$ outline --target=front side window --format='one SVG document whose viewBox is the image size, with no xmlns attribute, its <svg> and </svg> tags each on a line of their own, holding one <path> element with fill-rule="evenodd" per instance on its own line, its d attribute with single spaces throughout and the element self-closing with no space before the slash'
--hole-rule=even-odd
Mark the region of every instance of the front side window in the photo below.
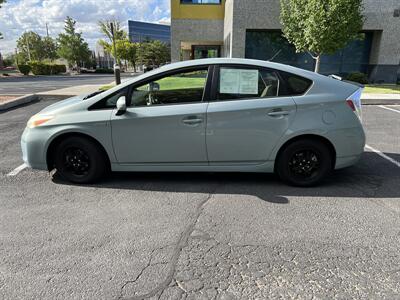
<svg viewBox="0 0 400 300">
<path fill-rule="evenodd" d="M 145 83 L 135 87 L 132 92 L 130 102 L 130 106 L 137 107 L 159 105 L 167 105 L 185 103 L 193 103 L 202 101 L 208 73 L 208 67 L 205 67 L 194 70 L 183 71 L 181 72 L 165 76 Z"/>
<path fill-rule="evenodd" d="M 217 96 L 217 100 L 232 100 L 239 99 L 260 98 L 275 97 L 279 95 L 280 80 L 278 75 L 274 70 L 242 67 L 221 67 L 218 85 Z"/>
</svg>

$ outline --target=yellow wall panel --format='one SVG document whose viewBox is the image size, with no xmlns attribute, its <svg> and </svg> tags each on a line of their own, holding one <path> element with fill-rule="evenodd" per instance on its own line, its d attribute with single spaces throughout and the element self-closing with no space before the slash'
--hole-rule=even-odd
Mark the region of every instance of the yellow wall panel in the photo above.
<svg viewBox="0 0 400 300">
<path fill-rule="evenodd" d="M 196 19 L 217 20 L 224 19 L 225 7 L 225 0 L 223 0 L 221 5 L 212 4 L 208 5 L 202 4 L 181 4 L 179 0 L 171 0 L 171 19 Z"/>
</svg>

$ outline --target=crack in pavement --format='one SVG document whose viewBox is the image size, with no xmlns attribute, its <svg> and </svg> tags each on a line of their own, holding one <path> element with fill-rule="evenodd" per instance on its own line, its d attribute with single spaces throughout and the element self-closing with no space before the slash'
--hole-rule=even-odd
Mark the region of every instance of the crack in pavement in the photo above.
<svg viewBox="0 0 400 300">
<path fill-rule="evenodd" d="M 159 284 L 159 285 L 149 292 L 145 294 L 128 297 L 122 297 L 123 290 L 127 284 L 132 283 L 139 279 L 139 278 L 144 271 L 151 263 L 151 255 L 149 261 L 149 262 L 138 275 L 135 280 L 125 282 L 121 289 L 121 294 L 119 299 L 128 300 L 135 300 L 144 299 L 156 296 L 159 293 L 164 291 L 169 285 L 172 281 L 181 252 L 184 247 L 187 246 L 189 238 L 191 234 L 194 230 L 197 222 L 204 208 L 207 203 L 212 197 L 216 189 L 209 193 L 198 205 L 193 215 L 192 220 L 186 228 L 182 233 L 173 251 L 169 265 L 169 270 L 166 277 L 164 281 Z"/>
</svg>

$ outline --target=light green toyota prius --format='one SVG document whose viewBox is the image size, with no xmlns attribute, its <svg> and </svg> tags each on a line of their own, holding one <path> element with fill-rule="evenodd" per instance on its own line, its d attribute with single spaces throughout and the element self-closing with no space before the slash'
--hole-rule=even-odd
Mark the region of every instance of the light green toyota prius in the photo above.
<svg viewBox="0 0 400 300">
<path fill-rule="evenodd" d="M 351 166 L 359 160 L 365 146 L 365 136 L 361 123 L 361 106 L 360 99 L 362 88 L 354 84 L 285 65 L 263 61 L 239 59 L 204 59 L 171 64 L 144 74 L 104 92 L 75 97 L 56 103 L 44 109 L 29 120 L 21 140 L 24 162 L 35 169 L 48 170 L 55 169 L 65 180 L 77 183 L 91 183 L 99 180 L 110 171 L 171 172 L 189 171 L 202 172 L 275 172 L 287 183 L 299 186 L 312 186 L 322 181 L 332 170 Z"/>
</svg>

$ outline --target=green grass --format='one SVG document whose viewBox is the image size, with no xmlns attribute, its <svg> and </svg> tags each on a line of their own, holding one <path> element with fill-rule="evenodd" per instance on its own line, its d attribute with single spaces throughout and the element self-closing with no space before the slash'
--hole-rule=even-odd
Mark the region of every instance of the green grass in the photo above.
<svg viewBox="0 0 400 300">
<path fill-rule="evenodd" d="M 205 84 L 206 79 L 205 78 L 197 77 L 168 77 L 160 80 L 156 81 L 160 86 L 160 90 L 167 90 L 186 89 L 203 88 Z M 101 87 L 100 86 L 100 90 L 104 91 L 109 89 L 115 86 L 114 84 L 109 84 L 111 85 L 105 85 Z M 142 86 L 144 87 L 140 89 L 142 90 L 147 90 L 147 86 Z"/>
<path fill-rule="evenodd" d="M 116 85 L 112 84 L 109 84 L 111 85 L 105 85 L 99 88 L 99 90 L 104 91 L 105 91 L 114 87 Z"/>
<path fill-rule="evenodd" d="M 156 81 L 160 86 L 160 90 L 167 90 L 184 89 L 203 88 L 205 84 L 205 78 L 197 77 L 169 77 Z"/>
<path fill-rule="evenodd" d="M 386 84 L 368 84 L 366 85 L 365 86 L 364 93 L 370 93 L 389 94 L 400 94 L 400 85 L 398 85 L 392 84 L 394 85 Z"/>
</svg>

